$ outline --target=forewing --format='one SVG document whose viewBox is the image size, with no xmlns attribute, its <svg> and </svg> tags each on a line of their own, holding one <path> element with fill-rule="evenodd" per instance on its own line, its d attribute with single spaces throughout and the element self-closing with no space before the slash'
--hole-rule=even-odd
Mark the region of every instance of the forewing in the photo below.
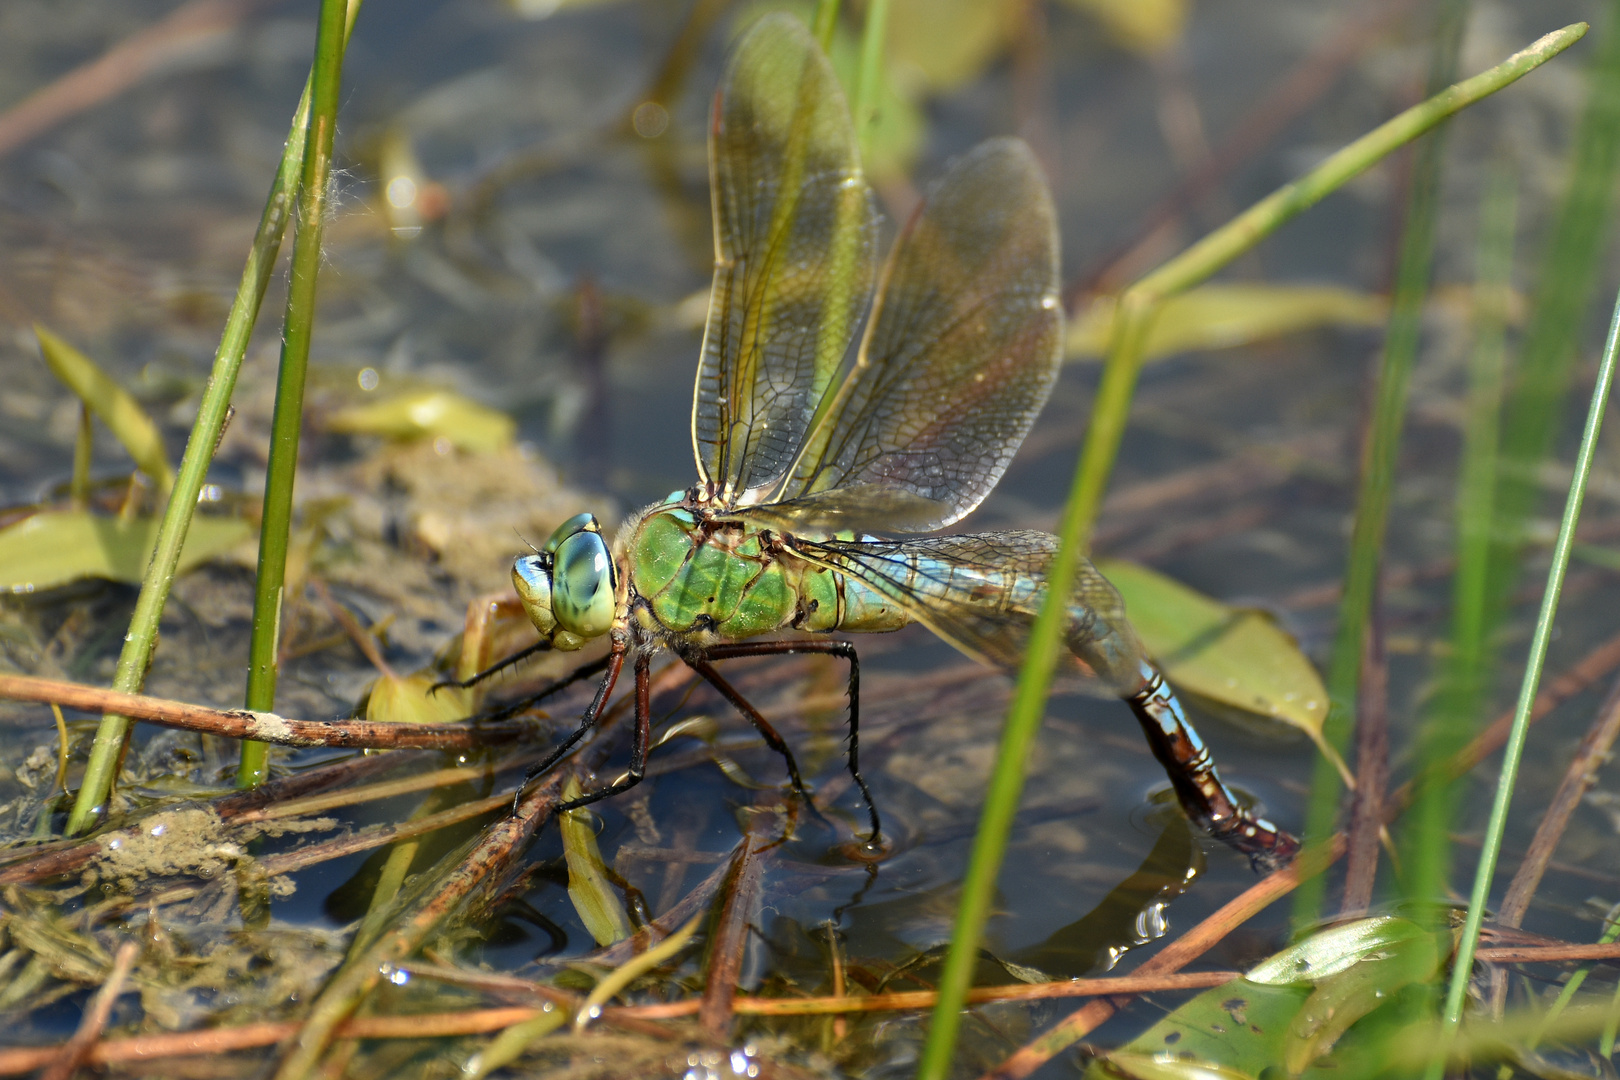
<svg viewBox="0 0 1620 1080">
<path fill-rule="evenodd" d="M 842 520 L 837 527 L 922 532 L 948 525 L 974 509 L 997 483 L 1048 397 L 1060 364 L 1062 334 L 1056 217 L 1039 165 L 1023 141 L 1008 138 L 985 141 L 951 168 L 908 224 L 890 256 L 857 361 L 808 438 L 802 456 L 776 493 L 777 512 L 810 520 Z M 904 491 L 918 511 L 905 520 L 858 519 L 859 507 L 876 501 L 867 489 Z"/>
<path fill-rule="evenodd" d="M 1022 663 L 1032 625 L 1045 596 L 1046 570 L 1056 549 L 1056 537 L 1040 532 L 1016 531 L 889 541 L 790 540 L 792 550 L 806 560 L 856 579 L 884 595 L 961 651 L 1011 672 Z M 1071 592 L 1065 631 L 1067 668 L 1096 682 L 1110 693 L 1127 693 L 1139 686 L 1141 648 L 1116 590 L 1087 560 L 1082 560 Z"/>
<path fill-rule="evenodd" d="M 693 439 L 700 480 L 712 484 L 720 502 L 731 505 L 756 501 L 782 478 L 799 451 L 814 412 L 841 366 L 873 280 L 876 219 L 845 100 L 830 65 L 803 25 L 782 13 L 762 18 L 738 44 L 715 102 L 709 143 L 716 257 L 709 312 L 694 394 Z"/>
</svg>

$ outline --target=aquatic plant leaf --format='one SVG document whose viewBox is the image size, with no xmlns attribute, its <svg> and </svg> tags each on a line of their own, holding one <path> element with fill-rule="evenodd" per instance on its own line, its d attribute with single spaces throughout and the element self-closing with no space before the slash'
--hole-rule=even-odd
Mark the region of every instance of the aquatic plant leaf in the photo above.
<svg viewBox="0 0 1620 1080">
<path fill-rule="evenodd" d="M 1119 560 L 1102 560 L 1096 566 L 1123 596 L 1127 615 L 1149 653 L 1177 688 L 1218 706 L 1282 722 L 1318 739 L 1327 711 L 1327 695 L 1320 676 L 1292 637 L 1263 611 L 1230 607 L 1143 566 Z"/>
<path fill-rule="evenodd" d="M 431 695 L 428 689 L 442 679 L 442 674 L 431 668 L 402 677 L 385 673 L 372 685 L 367 702 L 366 718 L 373 721 L 407 723 L 449 723 L 465 718 L 474 711 L 473 691 L 447 685 Z"/>
<path fill-rule="evenodd" d="M 167 493 L 172 484 L 174 475 L 158 428 L 138 402 L 90 358 L 36 322 L 34 327 L 44 360 L 54 375 L 88 406 L 131 455 L 139 469 L 152 479 L 160 493 Z"/>
<path fill-rule="evenodd" d="M 1449 932 L 1433 933 L 1414 923 L 1397 919 L 1380 928 L 1380 935 L 1388 940 L 1378 949 L 1363 952 L 1351 966 L 1322 980 L 1289 1025 L 1284 1051 L 1284 1063 L 1289 1075 L 1298 1075 L 1329 1050 L 1354 1023 L 1393 1000 L 1401 989 L 1434 978 L 1449 952 Z"/>
<path fill-rule="evenodd" d="M 468 452 L 492 452 L 512 445 L 517 425 L 511 416 L 483 405 L 454 392 L 441 389 L 423 389 L 400 394 L 375 402 L 338 410 L 327 416 L 325 425 L 329 431 L 352 434 L 367 434 L 402 440 L 443 437 L 453 446 Z"/>
<path fill-rule="evenodd" d="M 628 938 L 631 933 L 629 918 L 617 891 L 608 877 L 588 811 L 575 809 L 557 816 L 569 877 L 568 893 L 577 913 L 598 944 L 605 946 Z M 582 792 L 578 779 L 571 777 L 564 791 L 564 800 L 576 798 Z"/>
<path fill-rule="evenodd" d="M 1268 985 L 1239 980 L 1205 991 L 1178 1008 L 1127 1045 L 1093 1061 L 1084 1074 L 1085 1080 L 1116 1080 L 1121 1076 L 1144 1080 L 1171 1080 L 1255 1078 L 1281 1061 L 1289 1025 L 1309 995 L 1308 988 Z"/>
<path fill-rule="evenodd" d="M 1381 327 L 1387 318 L 1387 301 L 1383 297 L 1330 286 L 1215 284 L 1202 286 L 1170 298 L 1160 308 L 1150 328 L 1144 355 L 1148 362 L 1191 351 L 1222 349 L 1245 345 L 1322 327 Z M 1110 296 L 1095 300 L 1069 324 L 1064 355 L 1069 359 L 1100 359 L 1107 350 L 1114 323 L 1115 300 Z"/>
<path fill-rule="evenodd" d="M 469 1059 L 461 1073 L 467 1080 L 480 1080 L 518 1059 L 532 1043 L 544 1037 L 563 1025 L 568 1019 L 568 1012 L 548 1002 L 541 1007 L 546 1011 L 506 1028 L 486 1047 Z"/>
<path fill-rule="evenodd" d="M 1409 940 L 1422 929 L 1411 921 L 1391 916 L 1382 916 L 1363 919 L 1334 926 L 1311 935 L 1248 970 L 1244 975 L 1249 981 L 1274 985 L 1316 985 L 1353 967 L 1367 957 Z"/>
<path fill-rule="evenodd" d="M 97 577 L 128 584 L 140 583 L 155 543 L 159 520 L 142 516 L 127 521 L 82 510 L 44 510 L 0 531 L 0 587 L 17 593 L 55 588 L 84 578 Z M 253 535 L 251 524 L 237 518 L 198 516 L 190 524 L 178 566 L 180 573 L 226 551 Z"/>
<path fill-rule="evenodd" d="M 1068 0 L 1069 6 L 1086 13 L 1098 21 L 1120 47 L 1143 53 L 1157 53 L 1180 37 L 1185 26 L 1190 7 L 1189 0 Z"/>
</svg>

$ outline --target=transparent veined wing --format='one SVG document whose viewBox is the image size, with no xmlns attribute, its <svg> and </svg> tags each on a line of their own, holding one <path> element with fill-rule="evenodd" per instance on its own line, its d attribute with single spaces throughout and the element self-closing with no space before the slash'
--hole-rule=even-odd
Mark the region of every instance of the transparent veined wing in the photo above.
<svg viewBox="0 0 1620 1080">
<path fill-rule="evenodd" d="M 860 168 L 858 150 L 845 99 L 828 61 L 800 22 L 779 13 L 762 18 L 739 42 L 715 101 L 710 139 L 711 190 L 716 258 L 707 325 L 696 379 L 692 427 L 699 477 L 726 506 L 756 501 L 780 480 L 798 452 L 813 415 L 842 365 L 875 274 L 876 213 Z"/>
<path fill-rule="evenodd" d="M 1022 140 L 1003 138 L 984 142 L 950 168 L 906 226 L 889 257 L 857 360 L 812 428 L 799 458 L 771 498 L 768 514 L 784 527 L 796 520 L 807 532 L 845 529 L 923 532 L 949 525 L 975 508 L 999 480 L 1051 392 L 1061 358 L 1062 324 L 1055 211 L 1038 163 Z"/>
<path fill-rule="evenodd" d="M 907 613 L 966 654 L 1007 670 L 1015 670 L 1023 659 L 1031 627 L 1045 596 L 1046 570 L 1057 547 L 1056 537 L 1032 530 L 895 540 L 814 541 L 796 537 L 784 538 L 793 552 L 808 561 L 856 579 L 904 608 Z M 1127 695 L 1142 684 L 1141 646 L 1126 617 L 1120 594 L 1088 561 L 1082 560 L 1071 594 L 1065 636 L 1069 657 L 1068 669 L 1096 681 L 1107 693 Z"/>
</svg>

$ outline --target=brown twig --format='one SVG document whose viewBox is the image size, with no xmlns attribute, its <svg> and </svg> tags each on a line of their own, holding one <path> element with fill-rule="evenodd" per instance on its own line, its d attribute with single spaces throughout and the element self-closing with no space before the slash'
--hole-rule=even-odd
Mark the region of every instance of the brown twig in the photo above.
<svg viewBox="0 0 1620 1080">
<path fill-rule="evenodd" d="M 328 1045 L 340 1035 L 339 1028 L 383 977 L 383 969 L 410 956 L 442 921 L 462 906 L 475 890 L 501 875 L 523 849 L 556 804 L 566 770 L 560 768 L 538 782 L 521 801 L 516 812 L 493 823 L 439 889 L 430 893 L 359 955 L 346 962 L 321 991 L 274 1074 L 278 1080 L 300 1080 L 311 1073 Z"/>
<path fill-rule="evenodd" d="M 492 812 L 510 805 L 513 793 L 509 790 L 500 794 L 466 802 L 438 813 L 402 823 L 376 825 L 352 834 L 261 859 L 258 866 L 270 877 L 286 874 L 323 862 L 421 836 Z"/>
<path fill-rule="evenodd" d="M 1364 916 L 1370 906 L 1379 858 L 1379 841 L 1383 826 L 1381 811 L 1389 773 L 1388 705 L 1387 698 L 1388 667 L 1384 646 L 1382 602 L 1376 594 L 1365 636 L 1366 641 L 1356 707 L 1356 783 L 1347 835 L 1346 879 L 1340 917 L 1351 918 Z"/>
<path fill-rule="evenodd" d="M 1475 955 L 1478 960 L 1506 963 L 1526 963 L 1620 959 L 1620 942 L 1610 943 L 1566 943 L 1553 945 L 1483 948 L 1477 949 Z"/>
<path fill-rule="evenodd" d="M 116 1000 L 120 995 L 140 948 L 134 941 L 126 941 L 120 947 L 114 959 L 111 972 L 81 1017 L 79 1026 L 72 1038 L 65 1043 L 56 1057 L 42 1073 L 40 1080 L 68 1080 L 85 1063 L 105 1028 Z"/>
<path fill-rule="evenodd" d="M 1290 868 L 1272 873 L 1223 906 L 1138 967 L 1133 974 L 1140 977 L 1168 975 L 1180 969 L 1224 939 L 1231 930 L 1298 886 L 1302 880 L 1321 872 L 1343 855 L 1346 840 L 1341 832 L 1325 849 L 1307 849 Z M 985 1075 L 983 1080 L 1021 1080 L 1115 1014 L 1129 999 L 1121 995 L 1094 1000 L 1027 1044 Z"/>
<path fill-rule="evenodd" d="M 0 157 L 68 118 L 121 93 L 153 72 L 208 51 L 233 32 L 258 4 L 252 0 L 195 0 L 172 11 L 167 17 L 118 43 L 98 58 L 77 67 L 35 91 L 0 114 Z"/>
<path fill-rule="evenodd" d="M 1620 732 L 1620 680 L 1616 680 L 1571 761 L 1497 912 L 1495 921 L 1502 926 L 1519 927 L 1575 808 L 1596 780 L 1597 771 L 1608 759 L 1609 752 Z M 1505 971 L 1492 972 L 1490 999 L 1493 1013 L 1500 1016 L 1504 1005 L 1507 987 Z"/>
<path fill-rule="evenodd" d="M 297 1025 L 291 1022 L 271 1022 L 199 1031 L 106 1040 L 92 1045 L 84 1063 L 99 1066 L 163 1058 L 217 1054 L 271 1045 L 294 1033 Z M 542 1010 L 525 1005 L 446 1013 L 359 1017 L 344 1022 L 336 1031 L 339 1038 L 403 1039 L 476 1035 L 501 1030 L 541 1014 Z M 1146 978 L 1134 976 L 975 988 L 968 997 L 972 1003 L 1046 999 L 1117 993 L 1141 993 L 1208 988 L 1239 978 L 1236 971 L 1213 971 Z M 936 995 L 932 990 L 856 997 L 822 997 L 797 999 L 741 997 L 735 1000 L 735 1012 L 748 1015 L 809 1015 L 842 1012 L 905 1011 L 930 1007 Z M 702 1008 L 700 998 L 665 1004 L 611 1007 L 604 1010 L 603 1023 L 663 1019 L 694 1015 Z M 62 1052 L 62 1047 L 0 1049 L 0 1075 L 14 1075 L 40 1068 Z M 408 970 L 431 977 L 440 969 L 413 965 Z M 532 992 L 541 985 L 506 979 Z M 556 990 L 559 999 L 578 1001 L 578 996 Z"/>
<path fill-rule="evenodd" d="M 298 721 L 271 713 L 246 710 L 223 710 L 142 695 L 128 694 L 70 682 L 15 675 L 0 675 L 0 698 L 58 704 L 91 713 L 113 713 L 162 726 L 295 747 L 325 747 L 359 749 L 419 749 L 461 750 L 516 741 L 534 734 L 535 726 L 531 721 L 516 720 L 479 724 L 408 724 L 345 719 L 329 721 Z"/>
</svg>

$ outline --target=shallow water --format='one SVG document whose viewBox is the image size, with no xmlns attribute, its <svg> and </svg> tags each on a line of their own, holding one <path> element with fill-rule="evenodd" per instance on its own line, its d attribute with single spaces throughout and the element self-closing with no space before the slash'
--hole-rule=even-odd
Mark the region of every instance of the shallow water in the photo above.
<svg viewBox="0 0 1620 1080">
<path fill-rule="evenodd" d="M 705 35 L 659 138 L 608 133 L 643 95 L 679 26 L 683 4 L 600 4 L 530 21 L 495 3 L 374 3 L 362 11 L 345 71 L 337 208 L 328 228 L 301 499 L 346 499 L 315 548 L 318 572 L 367 623 L 389 618 L 384 655 L 402 673 L 426 664 L 458 629 L 468 600 L 505 585 L 510 558 L 580 505 L 608 519 L 690 483 L 689 399 L 699 329 L 677 306 L 709 279 L 704 117 L 732 16 Z M 0 502 L 41 499 L 68 479 L 77 408 L 37 361 L 29 323 L 52 326 L 126 382 L 160 420 L 177 459 L 314 41 L 309 5 L 260 3 L 233 30 L 0 157 L 0 419 Z M 1335 605 L 1318 590 L 1342 571 L 1363 387 L 1378 334 L 1327 329 L 1251 347 L 1177 357 L 1146 369 L 1098 537 L 1100 553 L 1142 560 L 1211 595 L 1272 610 L 1320 663 L 1331 638 Z M 1343 25 L 1349 5 L 1255 0 L 1197 7 L 1179 54 L 1150 61 L 1109 44 L 1097 25 L 1062 3 L 1044 8 L 1045 38 L 927 103 L 918 185 L 983 136 L 1023 132 L 1049 167 L 1062 223 L 1065 281 L 1084 281 L 1142 232 L 1144 217 L 1201 151 L 1190 117 L 1219 148 L 1293 65 Z M 921 989 L 938 968 L 898 969 L 945 941 L 1008 686 L 914 629 L 864 643 L 863 762 L 896 847 L 875 869 L 838 854 L 849 833 L 811 824 L 770 862 L 743 985 L 824 993 L 828 920 L 869 986 Z M 1063 694 L 1050 705 L 987 944 L 999 957 L 1066 977 L 1098 972 L 1201 919 L 1254 880 L 1242 858 L 1189 833 L 1123 704 Z M 1443 285 L 1470 281 L 1484 162 L 1506 153 L 1521 175 L 1520 288 L 1531 285 L 1581 92 L 1582 47 L 1454 123 L 1436 274 Z M 601 850 L 658 914 L 712 872 L 739 837 L 741 809 L 758 800 L 680 739 L 657 752 L 648 784 L 599 809 Z M 1169 229 L 1161 258 L 1412 100 L 1426 57 L 1422 16 L 1384 32 L 1317 103 Z M 1388 548 L 1391 576 L 1448 556 L 1467 308 L 1437 302 L 1416 379 Z M 385 391 L 419 379 L 452 387 L 515 416 L 525 451 L 474 480 L 458 454 L 405 453 L 321 430 L 323 413 L 365 396 L 356 374 L 371 368 Z M 1226 277 L 1385 288 L 1401 166 L 1385 163 L 1286 228 Z M 237 556 L 181 582 L 148 687 L 154 694 L 227 706 L 241 703 L 252 564 Z M 456 960 L 533 975 L 595 948 L 569 901 L 556 831 L 548 828 L 529 853 L 534 873 L 452 946 Z M 5 603 L 7 667 L 106 683 L 134 590 L 86 585 Z M 166 14 L 169 3 L 14 3 L 0 11 L 0 108 Z M 1525 928 L 1584 941 L 1619 894 L 1615 767 L 1607 765 L 1570 829 L 1542 891 Z M 1007 478 L 965 528 L 1051 527 L 1066 488 L 1099 370 L 1073 363 Z M 736 677 L 788 736 L 818 788 L 843 784 L 838 708 L 796 709 L 805 696 L 836 697 L 843 674 L 832 664 L 746 661 Z M 361 853 L 298 872 L 252 933 L 338 959 L 325 936 L 361 916 L 383 856 Z M 1446 634 L 1448 579 L 1432 573 L 1387 591 L 1392 728 L 1399 756 Z M 1307 743 L 1196 715 L 1226 777 L 1282 824 L 1300 825 L 1313 756 Z M 282 291 L 273 285 L 213 475 L 225 505 L 258 501 Z M 309 719 L 345 713 L 375 674 L 356 650 L 341 642 L 289 661 L 277 709 Z M 1603 684 L 1572 698 L 1536 729 L 1507 851 L 1522 851 Z M 1462 66 L 1470 73 L 1598 5 L 1477 5 Z M 390 226 L 379 163 L 389 141 L 408 140 L 426 180 L 450 193 L 450 214 L 411 237 Z M 1576 567 L 1548 670 L 1561 671 L 1613 631 L 1614 573 Z M 140 776 L 220 783 L 232 748 L 162 735 L 137 756 Z M 842 1068 L 868 1075 L 907 1074 L 917 1021 L 863 1019 Z M 782 767 L 713 696 L 661 697 L 657 713 L 710 712 L 744 772 L 774 785 Z M 987 1010 L 970 1047 L 988 1063 L 1065 1009 Z M 1244 964 L 1286 940 L 1286 910 L 1274 907 L 1206 958 L 1218 967 Z M 8 771 L 56 737 L 46 709 L 2 705 Z M 1495 775 L 1486 767 L 1470 782 L 1454 881 L 1466 882 Z M 41 782 L 0 777 L 0 820 L 12 836 L 32 832 Z M 1615 454 L 1604 451 L 1586 520 L 1598 543 L 1613 535 Z M 1536 598 L 1530 589 L 1512 621 L 1496 705 L 1510 704 Z M 482 537 L 422 555 L 423 516 L 437 509 Z M 29 1015 L 6 1038 L 30 1043 L 70 1029 L 78 1012 L 61 1006 Z M 408 817 L 415 796 L 337 813 L 333 829 Z M 232 1005 L 187 1004 L 187 1022 L 233 1019 L 246 1002 L 265 1009 L 262 984 Z M 129 462 L 103 431 L 95 447 L 98 476 L 126 475 Z M 199 901 L 172 919 L 201 942 L 219 911 Z M 1095 1036 L 1102 1043 L 1138 1030 L 1155 1008 L 1142 1003 Z M 318 643 L 333 627 L 311 599 L 296 632 Z M 915 194 L 899 181 L 881 188 L 891 220 Z M 846 789 L 830 815 L 852 825 L 864 814 Z M 286 837 L 258 840 L 257 857 L 296 846 Z M 1198 875 L 1171 899 L 1154 889 Z M 288 769 L 333 755 L 279 757 Z M 503 479 L 523 494 L 497 506 Z"/>
</svg>

